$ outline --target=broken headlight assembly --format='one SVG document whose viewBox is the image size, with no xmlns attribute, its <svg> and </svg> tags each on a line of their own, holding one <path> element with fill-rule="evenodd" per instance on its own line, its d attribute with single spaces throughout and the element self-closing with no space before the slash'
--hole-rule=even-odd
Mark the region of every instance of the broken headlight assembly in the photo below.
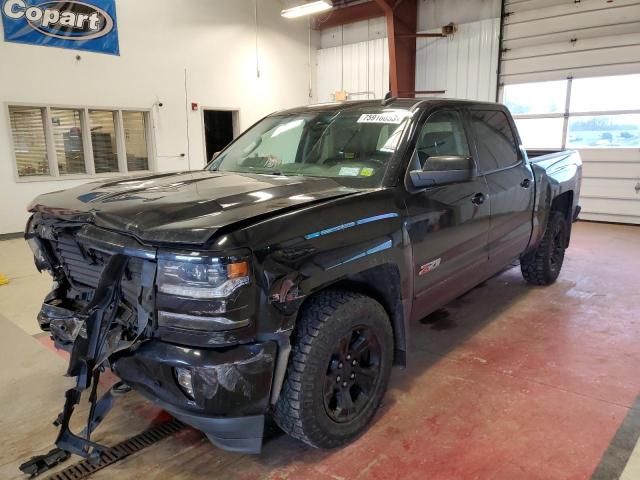
<svg viewBox="0 0 640 480">
<path fill-rule="evenodd" d="M 238 318 L 234 314 L 229 318 L 230 310 L 237 309 L 238 305 L 233 305 L 240 293 L 240 288 L 251 283 L 249 256 L 208 256 L 199 252 L 188 254 L 169 254 L 159 253 L 156 282 L 158 294 L 175 299 L 175 301 L 163 301 L 158 310 L 158 327 L 209 332 L 222 332 L 247 326 L 251 321 L 247 318 Z"/>
<path fill-rule="evenodd" d="M 33 254 L 36 267 L 40 272 L 45 270 L 51 273 L 52 267 L 45 253 L 44 247 L 40 239 L 35 236 L 29 236 L 26 240 Z"/>
</svg>

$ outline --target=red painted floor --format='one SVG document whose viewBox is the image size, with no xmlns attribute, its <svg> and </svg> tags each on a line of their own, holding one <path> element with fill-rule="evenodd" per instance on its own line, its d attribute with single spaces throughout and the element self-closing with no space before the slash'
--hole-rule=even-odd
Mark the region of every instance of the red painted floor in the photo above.
<svg viewBox="0 0 640 480">
<path fill-rule="evenodd" d="M 267 441 L 261 456 L 242 456 L 221 452 L 209 446 L 198 432 L 188 430 L 119 465 L 117 473 L 121 478 L 133 478 L 140 475 L 189 478 L 420 479 L 588 479 L 640 391 L 640 227 L 578 223 L 560 280 L 552 287 L 531 287 L 525 284 L 517 267 L 491 280 L 414 326 L 411 339 L 413 348 L 408 369 L 394 369 L 391 386 L 374 425 L 362 438 L 341 450 L 326 452 L 311 449 L 285 436 L 275 436 Z"/>
</svg>

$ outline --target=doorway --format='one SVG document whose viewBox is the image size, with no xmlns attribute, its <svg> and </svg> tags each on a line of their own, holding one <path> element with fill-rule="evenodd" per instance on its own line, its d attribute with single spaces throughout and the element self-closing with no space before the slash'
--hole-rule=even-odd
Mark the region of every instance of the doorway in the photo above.
<svg viewBox="0 0 640 480">
<path fill-rule="evenodd" d="M 234 139 L 236 131 L 237 119 L 237 111 L 231 110 L 217 110 L 203 109 L 204 135 L 205 143 L 206 163 L 210 162 L 216 153 L 220 151 Z"/>
</svg>

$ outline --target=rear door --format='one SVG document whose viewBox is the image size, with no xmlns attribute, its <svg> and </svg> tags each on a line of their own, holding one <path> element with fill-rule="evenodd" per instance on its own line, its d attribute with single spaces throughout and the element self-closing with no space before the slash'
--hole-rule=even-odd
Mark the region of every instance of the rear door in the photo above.
<svg viewBox="0 0 640 480">
<path fill-rule="evenodd" d="M 489 189 L 483 177 L 479 176 L 472 180 L 438 187 L 432 187 L 408 196 L 406 202 L 408 213 L 407 230 L 412 244 L 414 275 L 414 293 L 412 318 L 421 318 L 464 292 L 482 280 L 488 258 L 487 236 L 489 227 L 490 203 Z M 460 112 L 452 108 L 432 112 L 419 129 L 415 152 L 422 167 L 433 156 L 470 156 L 469 136 Z"/>
<path fill-rule="evenodd" d="M 491 221 L 488 235 L 490 262 L 493 268 L 498 268 L 517 258 L 527 248 L 532 228 L 532 216 L 534 204 L 534 182 L 531 168 L 525 160 L 519 145 L 514 127 L 508 115 L 498 107 L 471 108 L 469 118 L 475 139 L 475 155 L 480 175 L 484 175 L 490 192 Z"/>
</svg>

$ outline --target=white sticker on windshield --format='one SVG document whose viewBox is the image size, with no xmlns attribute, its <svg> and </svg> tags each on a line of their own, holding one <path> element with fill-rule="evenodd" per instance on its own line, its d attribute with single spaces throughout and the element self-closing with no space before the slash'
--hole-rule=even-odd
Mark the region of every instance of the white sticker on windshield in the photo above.
<svg viewBox="0 0 640 480">
<path fill-rule="evenodd" d="M 387 112 L 383 113 L 378 113 L 362 114 L 357 121 L 359 123 L 374 123 L 395 124 L 399 124 L 407 117 L 406 112 L 404 115 L 398 112 Z"/>
<path fill-rule="evenodd" d="M 360 168 L 358 167 L 341 167 L 339 171 L 339 175 L 342 176 L 358 176 L 360 172 Z"/>
</svg>

